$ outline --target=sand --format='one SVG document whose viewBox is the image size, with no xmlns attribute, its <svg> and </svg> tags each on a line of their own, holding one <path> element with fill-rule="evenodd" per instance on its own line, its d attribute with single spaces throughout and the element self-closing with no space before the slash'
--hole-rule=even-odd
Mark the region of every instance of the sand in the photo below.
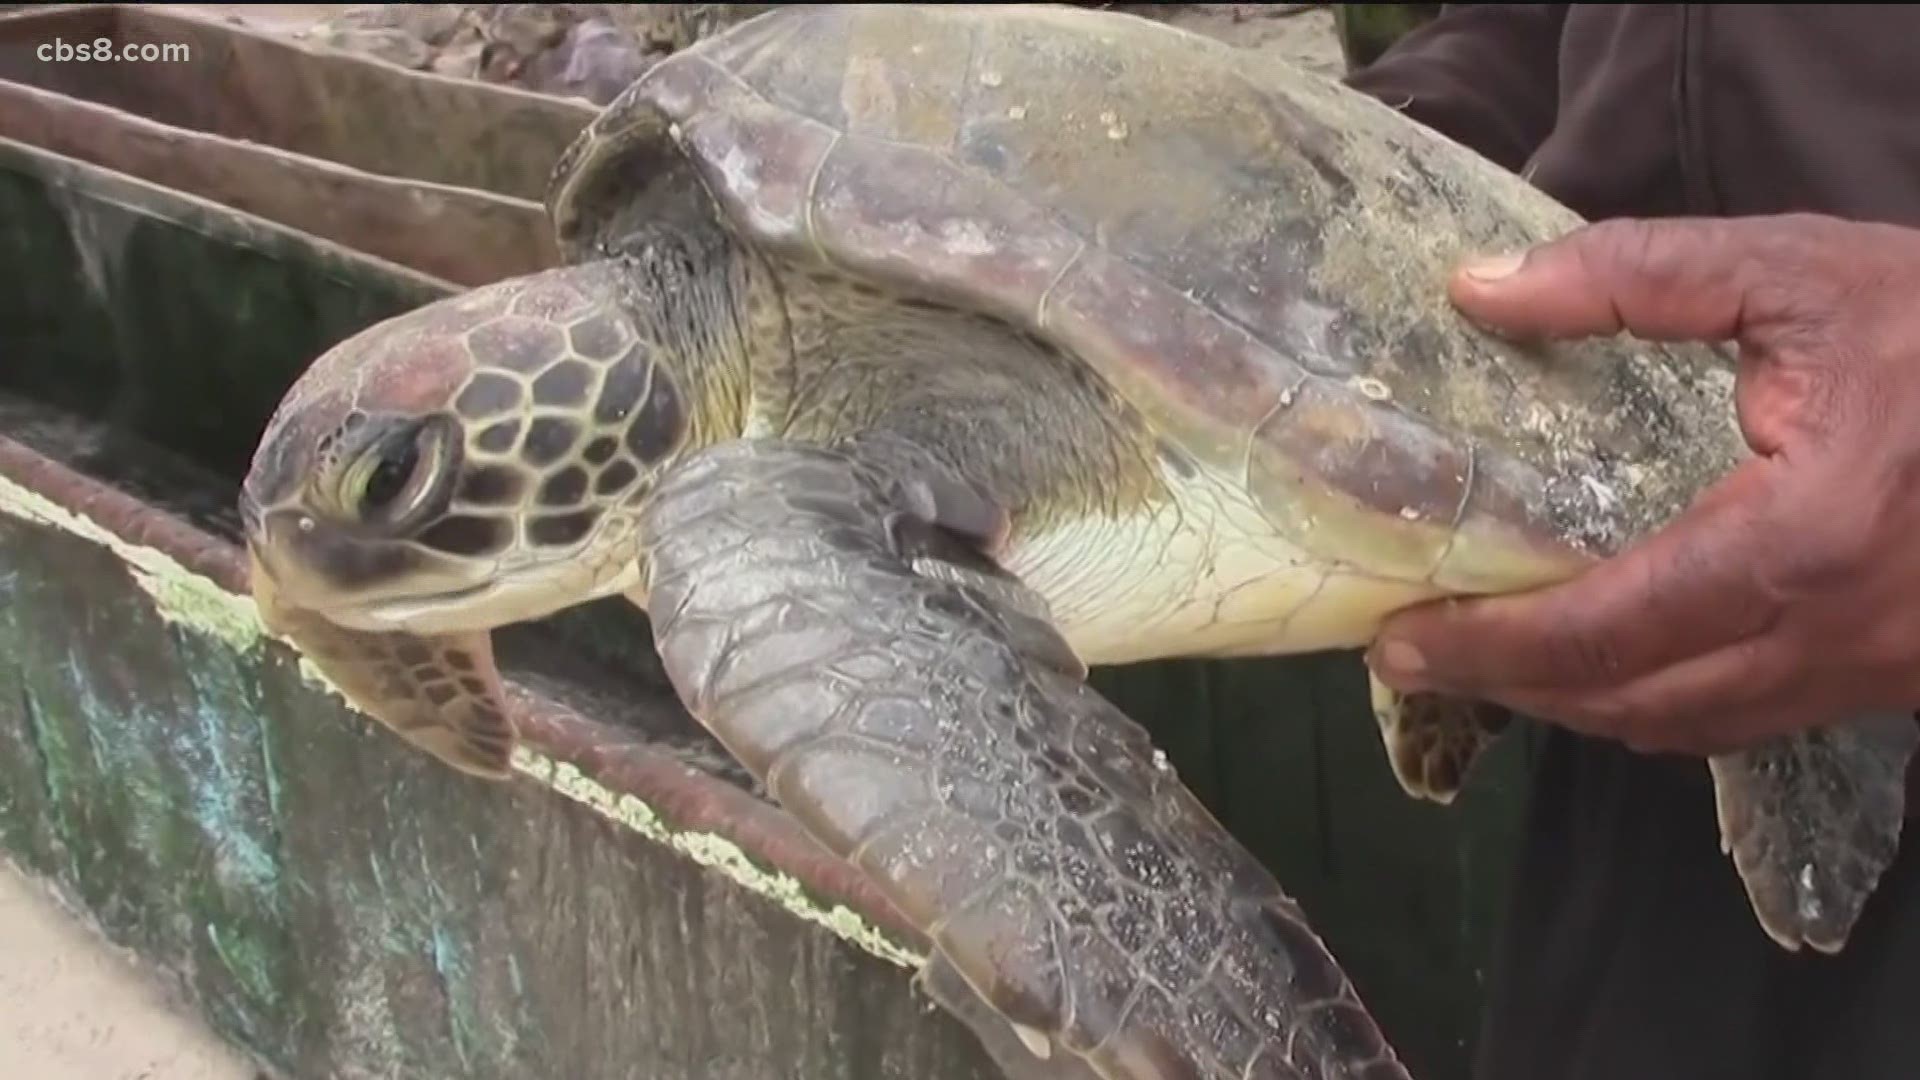
<svg viewBox="0 0 1920 1080">
<path fill-rule="evenodd" d="M 0 1058 L 7 1076 L 41 1080 L 255 1080 L 266 1075 L 167 994 L 159 980 L 59 905 L 45 888 L 0 859 L 0 977 Z"/>
</svg>

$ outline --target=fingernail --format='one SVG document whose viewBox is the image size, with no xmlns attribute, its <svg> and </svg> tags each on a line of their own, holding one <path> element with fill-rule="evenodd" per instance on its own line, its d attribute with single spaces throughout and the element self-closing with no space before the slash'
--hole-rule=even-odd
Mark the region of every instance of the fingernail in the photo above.
<svg viewBox="0 0 1920 1080">
<path fill-rule="evenodd" d="M 1416 678 L 1424 674 L 1426 667 L 1424 657 L 1416 647 L 1404 641 L 1391 640 L 1380 643 L 1379 658 L 1384 674 L 1405 678 Z"/>
<path fill-rule="evenodd" d="M 1497 281 L 1510 275 L 1520 268 L 1525 258 L 1524 253 L 1510 253 L 1480 258 L 1467 262 L 1462 269 L 1466 275 L 1478 281 L 1489 282 Z"/>
</svg>

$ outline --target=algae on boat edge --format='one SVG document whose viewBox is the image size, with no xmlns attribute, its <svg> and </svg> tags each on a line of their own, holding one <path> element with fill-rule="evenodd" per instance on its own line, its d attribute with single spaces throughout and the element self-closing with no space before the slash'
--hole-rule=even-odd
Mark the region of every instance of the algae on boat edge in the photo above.
<svg viewBox="0 0 1920 1080">
<path fill-rule="evenodd" d="M 92 521 L 0 475 L 0 512 L 31 523 L 54 527 L 106 548 L 127 565 L 137 585 L 152 598 L 157 612 L 168 623 L 190 627 L 214 638 L 241 654 L 256 650 L 267 634 L 250 599 L 232 594 L 212 580 L 188 570 L 163 552 L 131 543 Z"/>
<path fill-rule="evenodd" d="M 550 759 L 523 746 L 516 748 L 513 763 L 516 771 L 663 846 L 671 848 L 696 863 L 716 871 L 754 893 L 772 900 L 797 916 L 824 927 L 837 936 L 882 959 L 913 971 L 924 965 L 926 958 L 896 943 L 864 917 L 844 905 L 822 906 L 798 881 L 785 873 L 765 868 L 731 840 L 716 834 L 674 829 L 649 805 L 632 794 L 613 792 L 567 762 Z"/>
</svg>

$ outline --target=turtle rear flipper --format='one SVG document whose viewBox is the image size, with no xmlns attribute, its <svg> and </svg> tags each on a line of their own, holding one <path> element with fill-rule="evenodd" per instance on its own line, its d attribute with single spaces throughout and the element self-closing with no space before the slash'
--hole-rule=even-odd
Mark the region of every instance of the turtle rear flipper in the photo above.
<svg viewBox="0 0 1920 1080">
<path fill-rule="evenodd" d="M 1909 760 L 1920 741 L 1920 726 L 1910 714 L 1865 716 L 1841 725 L 1776 740 L 1751 750 L 1710 758 L 1723 850 L 1731 857 L 1762 929 L 1783 948 L 1839 952 L 1898 848 L 1906 809 L 1906 774 Z M 1373 709 L 1394 774 L 1408 795 L 1446 804 L 1453 800 L 1475 760 L 1505 729 L 1509 714 L 1495 706 L 1430 694 L 1400 694 L 1370 676 Z"/>
<path fill-rule="evenodd" d="M 1781 946 L 1795 951 L 1803 944 L 1825 953 L 1840 952 L 1884 871 L 1897 854 L 1906 807 L 1908 762 L 1920 740 L 1920 727 L 1911 714 L 1865 715 L 1843 724 L 1776 740 L 1751 749 L 1710 759 L 1723 849 L 1732 857 L 1762 928 Z"/>
<path fill-rule="evenodd" d="M 1482 753 L 1502 736 L 1510 721 L 1509 713 L 1491 704 L 1429 693 L 1400 694 L 1369 673 L 1371 705 L 1393 773 L 1408 796 L 1450 805 Z"/>
<path fill-rule="evenodd" d="M 1003 1056 L 1016 1038 L 1060 1079 L 1094 1073 L 1109 1080 L 1296 1078 L 1402 1080 L 1406 1077 L 1348 979 L 1273 878 L 1217 823 L 1158 756 L 1145 731 L 1084 683 L 1085 669 L 1045 618 L 1046 605 L 961 536 L 992 535 L 975 520 L 945 528 L 941 485 L 874 454 L 754 440 L 728 443 L 691 456 L 666 475 L 640 519 L 645 596 L 661 657 L 682 701 L 817 840 L 867 873 L 899 913 L 926 933 L 936 956 L 923 984 L 976 1029 Z"/>
</svg>

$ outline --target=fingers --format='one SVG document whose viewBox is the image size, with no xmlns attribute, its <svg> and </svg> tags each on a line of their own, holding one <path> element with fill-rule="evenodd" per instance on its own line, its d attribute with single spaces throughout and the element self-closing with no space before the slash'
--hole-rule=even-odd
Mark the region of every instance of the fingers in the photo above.
<svg viewBox="0 0 1920 1080">
<path fill-rule="evenodd" d="M 1783 218 L 1770 230 L 1711 219 L 1613 220 L 1586 226 L 1521 254 L 1498 256 L 1464 266 L 1450 284 L 1450 296 L 1465 316 L 1495 332 L 1518 338 L 1568 338 L 1612 335 L 1624 331 L 1645 339 L 1721 341 L 1739 337 L 1743 323 L 1788 300 L 1773 283 L 1793 271 L 1783 253 L 1798 248 L 1811 223 Z"/>
<path fill-rule="evenodd" d="M 1396 689 L 1491 701 L 1648 750 L 1712 753 L 1914 697 L 1906 631 L 1879 631 L 1907 605 L 1920 574 L 1906 558 L 1920 442 L 1913 439 L 1913 267 L 1920 266 L 1920 243 L 1912 234 L 1806 215 L 1734 220 L 1615 221 L 1589 226 L 1515 256 L 1463 267 L 1449 288 L 1461 313 L 1490 330 L 1516 338 L 1566 338 L 1630 333 L 1643 339 L 1738 341 L 1737 415 L 1753 456 L 1668 526 L 1571 582 L 1525 595 L 1445 603 L 1403 613 L 1385 627 L 1368 660 L 1382 681 Z M 1891 648 L 1871 645 L 1875 632 L 1901 640 Z"/>
<path fill-rule="evenodd" d="M 1387 623 L 1369 656 L 1370 665 L 1386 684 L 1404 692 L 1423 690 L 1498 700 L 1518 691 L 1550 687 L 1569 693 L 1628 682 L 1687 657 L 1698 656 L 1764 631 L 1777 615 L 1767 590 L 1756 587 L 1754 575 L 1768 564 L 1770 464 L 1755 458 L 1710 490 L 1670 526 L 1624 554 L 1601 563 L 1569 583 L 1524 594 L 1429 605 L 1403 612 Z"/>
<path fill-rule="evenodd" d="M 1577 692 L 1550 690 L 1514 693 L 1499 703 L 1528 715 L 1549 719 L 1590 735 L 1618 739 L 1637 752 L 1707 754 L 1725 753 L 1753 739 L 1805 725 L 1807 718 L 1799 716 L 1795 680 L 1801 670 L 1796 662 L 1801 649 L 1782 634 L 1764 632 L 1613 687 Z"/>
</svg>

